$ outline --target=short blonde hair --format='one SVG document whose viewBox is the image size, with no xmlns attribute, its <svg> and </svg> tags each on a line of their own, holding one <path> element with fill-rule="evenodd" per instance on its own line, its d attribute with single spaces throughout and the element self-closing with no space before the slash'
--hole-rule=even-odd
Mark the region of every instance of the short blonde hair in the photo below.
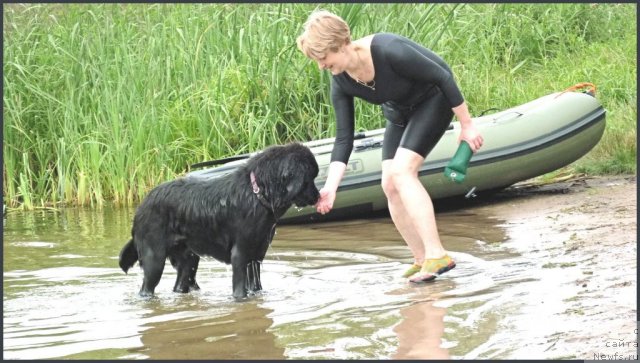
<svg viewBox="0 0 640 363">
<path fill-rule="evenodd" d="M 305 56 L 312 59 L 323 59 L 328 51 L 336 52 L 342 46 L 351 42 L 351 38 L 350 29 L 347 23 L 340 17 L 326 10 L 316 10 L 310 14 L 303 27 L 304 31 L 297 39 L 297 43 L 298 47 Z"/>
</svg>

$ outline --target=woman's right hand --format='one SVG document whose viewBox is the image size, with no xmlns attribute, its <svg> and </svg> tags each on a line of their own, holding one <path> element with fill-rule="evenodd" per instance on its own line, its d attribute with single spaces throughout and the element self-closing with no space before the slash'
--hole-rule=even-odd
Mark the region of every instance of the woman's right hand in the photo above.
<svg viewBox="0 0 640 363">
<path fill-rule="evenodd" d="M 327 213 L 333 208 L 333 204 L 335 200 L 336 196 L 336 190 L 331 190 L 327 188 L 323 188 L 319 191 L 320 197 L 316 205 L 315 204 L 318 213 L 323 214 L 323 215 Z"/>
<path fill-rule="evenodd" d="M 321 188 L 319 192 L 320 196 L 315 206 L 316 206 L 317 212 L 324 215 L 330 211 L 333 207 L 334 202 L 336 198 L 337 189 L 346 169 L 346 163 L 338 161 L 332 161 L 328 167 L 327 178 L 323 188 Z"/>
</svg>

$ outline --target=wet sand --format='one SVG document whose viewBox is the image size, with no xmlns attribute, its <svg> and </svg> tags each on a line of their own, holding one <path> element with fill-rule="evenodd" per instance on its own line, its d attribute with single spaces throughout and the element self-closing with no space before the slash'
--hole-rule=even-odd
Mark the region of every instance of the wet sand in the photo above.
<svg viewBox="0 0 640 363">
<path fill-rule="evenodd" d="M 554 326 L 543 331 L 548 331 L 546 346 L 542 351 L 528 349 L 526 340 L 511 356 L 522 357 L 572 358 L 592 360 L 607 358 L 627 359 L 637 355 L 637 185 L 635 176 L 573 178 L 564 182 L 538 186 L 524 183 L 512 187 L 492 197 L 490 202 L 479 201 L 476 212 L 495 216 L 508 221 L 504 227 L 510 234 L 510 245 L 526 254 L 544 258 L 536 264 L 542 268 L 532 273 L 543 283 L 552 279 L 567 280 L 561 290 L 545 291 L 542 285 L 536 301 L 528 301 L 532 309 L 531 326 Z M 544 305 L 552 305 L 555 299 L 563 306 L 561 311 L 545 314 Z"/>
</svg>

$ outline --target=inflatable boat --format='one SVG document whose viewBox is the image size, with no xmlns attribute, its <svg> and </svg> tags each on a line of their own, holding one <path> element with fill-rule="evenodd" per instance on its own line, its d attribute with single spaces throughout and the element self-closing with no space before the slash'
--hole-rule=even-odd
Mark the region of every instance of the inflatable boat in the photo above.
<svg viewBox="0 0 640 363">
<path fill-rule="evenodd" d="M 595 86 L 584 92 L 573 92 L 589 84 L 579 84 L 567 90 L 550 94 L 521 105 L 498 112 L 474 118 L 474 122 L 484 139 L 484 145 L 470 160 L 464 181 L 460 183 L 454 182 L 442 172 L 455 153 L 458 146 L 457 138 L 460 131 L 460 123 L 454 122 L 428 156 L 419 170 L 419 178 L 433 199 L 472 195 L 476 192 L 501 189 L 518 182 L 548 173 L 572 163 L 590 151 L 601 140 L 605 127 L 606 112 L 595 96 Z M 318 214 L 313 207 L 297 208 L 293 206 L 280 220 L 289 223 L 312 222 L 359 217 L 387 208 L 387 202 L 381 186 L 381 150 L 384 139 L 384 128 L 356 134 L 353 150 L 343 180 L 339 186 L 335 203 L 331 212 L 325 215 Z M 303 143 L 313 151 L 321 171 L 315 181 L 319 189 L 324 185 L 334 138 L 329 138 Z M 227 161 L 224 165 L 190 172 L 188 176 L 212 178 L 224 175 L 243 163 L 254 153 L 222 160 Z M 212 162 L 193 165 L 202 166 Z"/>
</svg>

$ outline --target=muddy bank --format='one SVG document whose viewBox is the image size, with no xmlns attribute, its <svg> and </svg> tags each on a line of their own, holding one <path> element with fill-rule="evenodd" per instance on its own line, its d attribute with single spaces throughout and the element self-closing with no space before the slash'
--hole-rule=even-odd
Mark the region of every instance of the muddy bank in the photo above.
<svg viewBox="0 0 640 363">
<path fill-rule="evenodd" d="M 519 184 L 488 198 L 479 198 L 474 212 L 495 216 L 507 221 L 504 226 L 510 236 L 505 244 L 531 258 L 537 268 L 532 269 L 530 278 L 538 280 L 535 297 L 523 303 L 521 313 L 530 316 L 510 319 L 512 331 L 524 333 L 521 340 L 522 345 L 510 353 L 513 358 L 561 358 L 594 359 L 611 358 L 624 359 L 637 357 L 637 185 L 635 176 L 575 178 L 562 182 L 545 185 Z M 499 345 L 499 340 L 512 341 L 506 332 L 492 337 L 492 345 Z M 475 358 L 472 351 L 466 358 Z M 554 287 L 545 290 L 545 285 Z"/>
</svg>

